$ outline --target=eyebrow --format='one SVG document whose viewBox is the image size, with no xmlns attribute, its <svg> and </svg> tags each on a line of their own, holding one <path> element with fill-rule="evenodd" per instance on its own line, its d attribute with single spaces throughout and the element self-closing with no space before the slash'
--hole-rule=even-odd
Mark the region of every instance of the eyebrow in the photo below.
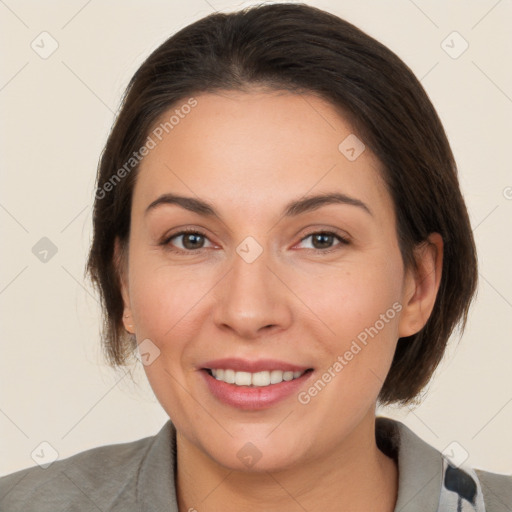
<svg viewBox="0 0 512 512">
<path fill-rule="evenodd" d="M 336 204 L 343 204 L 358 207 L 373 217 L 373 214 L 369 207 L 362 201 L 342 193 L 327 193 L 304 197 L 293 201 L 286 205 L 281 216 L 288 217 L 297 216 L 320 208 L 327 205 Z M 206 201 L 196 198 L 167 193 L 162 195 L 156 199 L 146 208 L 145 215 L 150 211 L 163 204 L 174 204 L 197 214 L 208 217 L 215 217 L 220 219 L 221 217 L 212 204 Z"/>
</svg>

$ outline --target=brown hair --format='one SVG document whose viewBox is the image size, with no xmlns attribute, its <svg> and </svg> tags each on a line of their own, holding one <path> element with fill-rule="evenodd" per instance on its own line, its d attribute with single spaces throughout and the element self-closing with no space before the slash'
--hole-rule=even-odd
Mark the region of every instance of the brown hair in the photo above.
<svg viewBox="0 0 512 512">
<path fill-rule="evenodd" d="M 144 143 L 154 122 L 173 105 L 197 93 L 230 90 L 246 91 L 255 85 L 277 90 L 315 93 L 343 112 L 357 134 L 383 165 L 385 182 L 393 199 L 397 221 L 397 235 L 405 268 L 415 268 L 413 248 L 434 232 L 440 233 L 444 242 L 442 277 L 432 314 L 423 329 L 411 336 L 399 339 L 390 370 L 377 399 L 382 406 L 396 402 L 404 405 L 412 401 L 428 382 L 443 356 L 448 339 L 457 324 L 464 330 L 470 305 L 477 286 L 477 256 L 468 214 L 459 186 L 455 161 L 441 122 L 425 91 L 408 66 L 386 47 L 353 25 L 323 10 L 302 4 L 257 5 L 232 13 L 214 13 L 187 26 L 168 39 L 149 56 L 133 76 L 125 92 L 121 107 L 99 162 L 93 220 L 93 238 L 86 269 L 100 294 L 103 311 L 103 348 L 108 361 L 113 366 L 124 365 L 136 346 L 135 337 L 127 335 L 122 322 L 123 308 L 118 265 L 113 261 L 114 239 L 119 238 L 125 250 L 129 238 L 132 194 L 138 168 L 127 169 L 126 164 Z"/>
</svg>

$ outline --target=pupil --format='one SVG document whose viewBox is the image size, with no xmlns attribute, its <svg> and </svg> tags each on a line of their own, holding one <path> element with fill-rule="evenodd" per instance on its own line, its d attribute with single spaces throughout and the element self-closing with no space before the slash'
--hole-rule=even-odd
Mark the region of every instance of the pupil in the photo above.
<svg viewBox="0 0 512 512">
<path fill-rule="evenodd" d="M 191 234 L 187 234 L 186 236 L 185 234 L 184 243 L 185 247 L 187 247 L 187 242 L 192 239 L 194 239 L 196 243 L 202 236 L 203 235 Z M 197 248 L 197 245 L 201 245 L 193 242 L 192 242 L 191 246 L 193 246 L 190 248 Z"/>
<path fill-rule="evenodd" d="M 322 246 L 320 247 L 324 247 L 329 245 L 329 242 L 333 235 L 323 234 L 319 234 L 314 236 L 314 240 L 320 240 L 320 243 L 322 244 L 322 239 L 325 241 L 327 238 L 327 242 Z M 314 243 L 315 247 L 317 246 Z"/>
</svg>

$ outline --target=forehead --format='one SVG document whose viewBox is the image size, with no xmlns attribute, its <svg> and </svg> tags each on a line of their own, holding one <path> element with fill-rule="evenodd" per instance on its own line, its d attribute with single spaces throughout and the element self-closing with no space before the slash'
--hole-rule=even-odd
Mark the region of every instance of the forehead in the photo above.
<svg viewBox="0 0 512 512">
<path fill-rule="evenodd" d="M 274 208 L 307 194 L 337 191 L 356 197 L 376 209 L 389 209 L 391 201 L 381 177 L 380 164 L 367 147 L 358 157 L 354 151 L 346 153 L 347 144 L 359 152 L 364 147 L 348 122 L 327 102 L 311 94 L 295 94 L 281 91 L 244 93 L 232 91 L 223 91 L 216 93 L 207 93 L 194 96 L 197 103 L 193 108 L 180 110 L 187 100 L 176 104 L 163 114 L 155 124 L 152 133 L 160 127 L 159 138 L 151 135 L 156 144 L 142 160 L 134 193 L 133 208 L 139 213 L 161 194 L 172 192 L 202 197 L 220 206 L 225 205 L 252 214 Z M 168 122 L 174 113 L 174 117 L 172 125 Z"/>
</svg>

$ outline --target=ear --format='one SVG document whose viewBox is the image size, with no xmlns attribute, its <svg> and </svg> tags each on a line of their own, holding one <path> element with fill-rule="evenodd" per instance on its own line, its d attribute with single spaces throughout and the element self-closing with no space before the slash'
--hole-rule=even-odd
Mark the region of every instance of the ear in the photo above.
<svg viewBox="0 0 512 512">
<path fill-rule="evenodd" d="M 124 305 L 123 318 L 123 324 L 128 333 L 135 333 L 134 324 L 130 302 L 127 269 L 127 260 L 126 255 L 123 254 L 120 240 L 116 236 L 114 244 L 114 264 L 120 279 L 120 287 Z"/>
<path fill-rule="evenodd" d="M 419 332 L 427 322 L 433 309 L 441 280 L 443 260 L 443 239 L 439 233 L 431 233 L 426 241 L 418 245 L 414 251 L 417 264 L 417 270 L 411 269 L 407 272 L 404 281 L 403 306 L 399 323 L 399 337 L 407 337 Z"/>
</svg>

